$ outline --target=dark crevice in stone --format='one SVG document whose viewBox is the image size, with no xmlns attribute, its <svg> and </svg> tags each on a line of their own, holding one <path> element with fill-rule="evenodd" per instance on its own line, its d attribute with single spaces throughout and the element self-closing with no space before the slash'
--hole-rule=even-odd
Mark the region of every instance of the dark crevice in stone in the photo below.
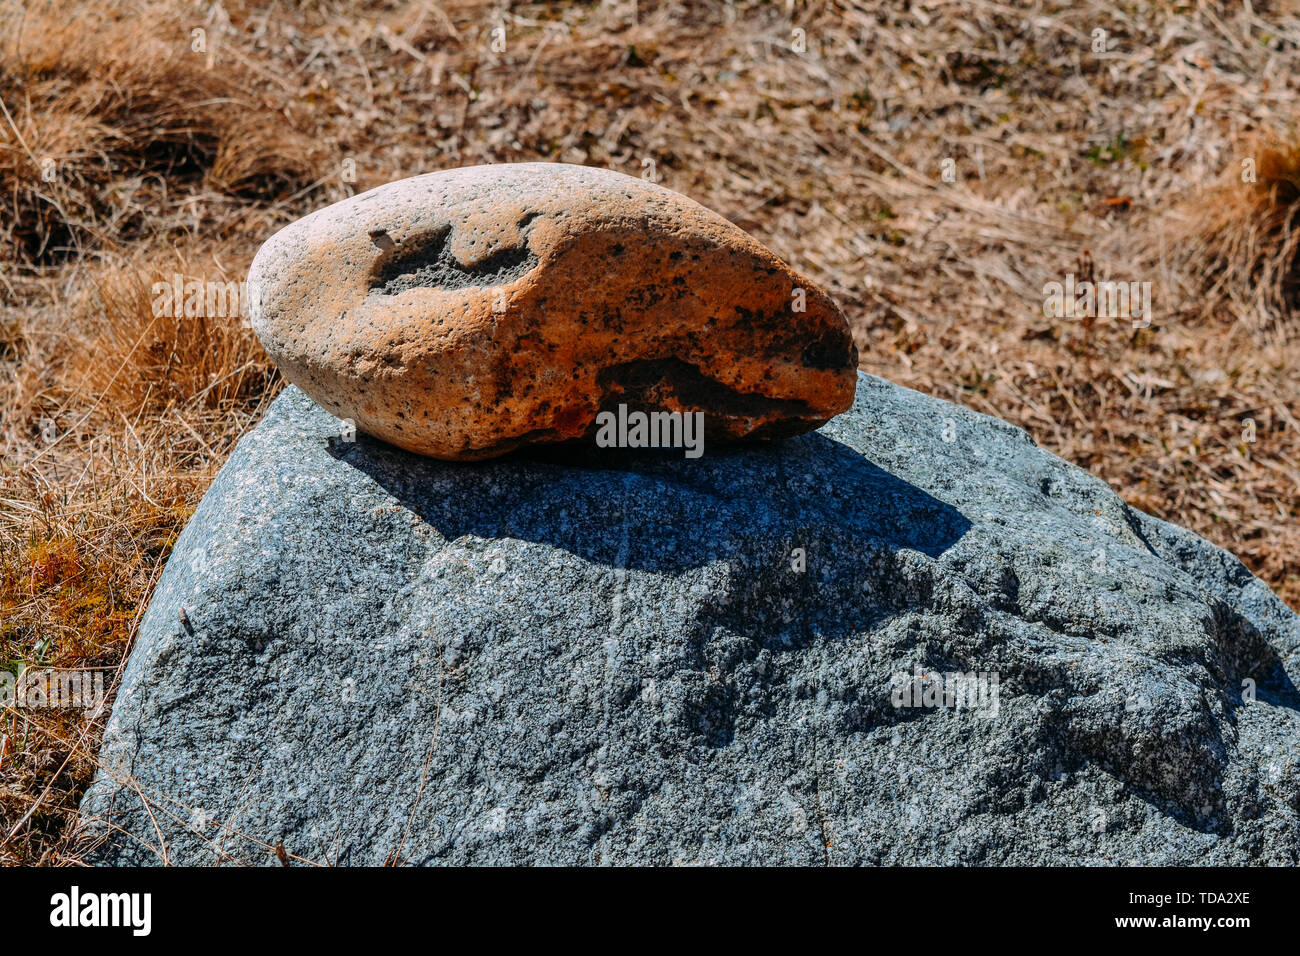
<svg viewBox="0 0 1300 956">
<path fill-rule="evenodd" d="M 414 288 L 439 288 L 449 290 L 496 286 L 512 282 L 537 267 L 538 259 L 526 245 L 500 250 L 472 265 L 464 265 L 453 256 L 449 247 L 450 228 L 443 228 L 419 245 L 397 247 L 377 262 L 371 281 L 370 294 L 396 295 Z"/>
<path fill-rule="evenodd" d="M 837 328 L 822 335 L 805 346 L 801 355 L 801 362 L 809 368 L 823 370 L 837 370 L 847 368 L 856 368 L 858 358 L 857 349 L 847 328 L 841 329 Z"/>
<path fill-rule="evenodd" d="M 628 404 L 630 408 L 661 409 L 668 407 L 666 400 L 674 397 L 685 407 L 707 410 L 710 415 L 759 418 L 777 415 L 785 417 L 806 419 L 818 417 L 803 400 L 775 398 L 753 393 L 739 392 L 705 375 L 695 366 L 675 357 L 631 361 L 611 366 L 601 371 L 598 376 L 598 383 L 603 393 Z"/>
</svg>

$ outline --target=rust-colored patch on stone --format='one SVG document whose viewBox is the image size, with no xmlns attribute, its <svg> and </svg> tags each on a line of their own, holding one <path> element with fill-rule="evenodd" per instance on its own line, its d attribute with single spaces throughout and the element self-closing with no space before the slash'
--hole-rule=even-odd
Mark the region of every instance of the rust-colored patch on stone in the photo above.
<svg viewBox="0 0 1300 956">
<path fill-rule="evenodd" d="M 281 230 L 260 249 L 249 276 L 260 298 L 254 311 L 253 328 L 284 374 L 330 412 L 399 447 L 443 459 L 480 460 L 529 443 L 564 441 L 591 434 L 597 412 L 623 402 L 645 409 L 704 413 L 709 440 L 783 436 L 813 429 L 852 405 L 857 355 L 844 316 L 824 292 L 724 218 L 677 193 L 612 171 L 559 164 L 532 163 L 462 168 L 398 181 L 321 210 Z"/>
</svg>

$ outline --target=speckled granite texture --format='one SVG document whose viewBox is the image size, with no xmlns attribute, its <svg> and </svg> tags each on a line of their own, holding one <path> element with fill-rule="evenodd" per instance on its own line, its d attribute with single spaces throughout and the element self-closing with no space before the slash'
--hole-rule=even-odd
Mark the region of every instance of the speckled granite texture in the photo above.
<svg viewBox="0 0 1300 956">
<path fill-rule="evenodd" d="M 703 459 L 574 451 L 464 465 L 419 458 L 368 439 L 340 441 L 341 424 L 292 387 L 241 443 L 177 543 L 147 614 L 103 743 L 104 770 L 83 803 L 83 831 L 100 863 L 171 862 L 272 862 L 276 840 L 294 857 L 329 863 L 754 863 L 1298 863 L 1300 849 L 1300 620 L 1233 557 L 1185 531 L 1130 509 L 1101 481 L 1045 452 L 1010 425 L 863 375 L 853 409 L 816 432 L 758 448 L 707 448 Z M 913 670 L 996 674 L 998 713 L 939 707 L 895 708 L 890 685 Z"/>
</svg>

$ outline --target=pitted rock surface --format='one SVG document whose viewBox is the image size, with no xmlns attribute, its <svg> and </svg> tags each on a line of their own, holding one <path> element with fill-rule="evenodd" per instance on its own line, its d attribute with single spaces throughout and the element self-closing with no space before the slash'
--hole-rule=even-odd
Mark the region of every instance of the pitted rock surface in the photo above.
<svg viewBox="0 0 1300 956">
<path fill-rule="evenodd" d="M 705 413 L 706 438 L 716 441 L 785 436 L 813 429 L 851 405 L 858 356 L 843 315 L 823 291 L 725 218 L 668 189 L 608 170 L 561 164 L 531 163 L 461 168 L 391 183 L 318 211 L 282 229 L 259 250 L 249 276 L 258 293 L 252 323 L 266 350 L 287 377 L 334 414 L 399 447 L 442 459 L 485 459 L 525 444 L 591 440 L 597 414 L 623 403 L 634 409 Z"/>
<path fill-rule="evenodd" d="M 142 625 L 104 739 L 101 774 L 83 802 L 85 834 L 102 863 L 171 863 L 276 862 L 267 845 L 316 862 L 380 864 L 392 856 L 411 863 L 981 863 L 1300 863 L 1300 619 L 1232 556 L 1185 531 L 1126 506 L 1102 481 L 1038 448 L 1016 427 L 863 375 L 853 408 L 815 433 L 761 445 L 708 450 L 703 458 L 530 451 L 475 465 L 440 463 L 364 438 L 342 441 L 340 422 L 291 387 L 238 447 L 177 542 Z M 997 673 L 997 712 L 895 705 L 890 688 L 918 668 L 927 673 Z"/>
</svg>

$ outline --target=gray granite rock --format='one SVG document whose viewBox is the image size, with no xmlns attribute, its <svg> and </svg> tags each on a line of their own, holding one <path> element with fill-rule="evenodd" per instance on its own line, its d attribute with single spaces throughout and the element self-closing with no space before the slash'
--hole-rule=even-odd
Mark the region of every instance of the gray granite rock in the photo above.
<svg viewBox="0 0 1300 956">
<path fill-rule="evenodd" d="M 1233 557 L 1183 530 L 1130 509 L 1101 481 L 1038 448 L 1018 428 L 864 375 L 852 410 L 814 433 L 757 448 L 707 448 L 703 459 L 559 450 L 471 465 L 424 460 L 368 439 L 341 440 L 342 424 L 291 388 L 241 443 L 177 543 L 142 627 L 102 748 L 103 771 L 83 802 L 83 831 L 100 863 L 179 862 L 273 862 L 277 840 L 292 857 L 335 864 L 434 863 L 1300 863 L 1300 620 Z M 922 705 L 937 674 L 982 678 L 980 707 L 895 706 L 905 689 Z"/>
</svg>

